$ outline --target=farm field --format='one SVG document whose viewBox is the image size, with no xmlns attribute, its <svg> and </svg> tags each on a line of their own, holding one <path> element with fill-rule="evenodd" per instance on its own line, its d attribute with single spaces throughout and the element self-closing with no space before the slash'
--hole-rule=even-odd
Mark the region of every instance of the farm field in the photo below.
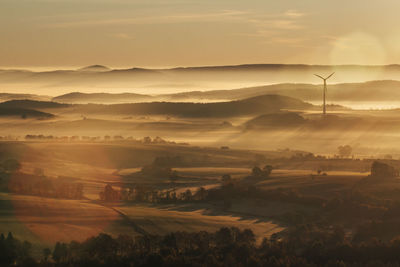
<svg viewBox="0 0 400 267">
<path fill-rule="evenodd" d="M 273 234 L 282 231 L 284 228 L 270 221 L 260 221 L 256 218 L 250 219 L 245 219 L 238 215 L 233 215 L 223 211 L 220 215 L 207 211 L 207 207 L 179 206 L 167 206 L 157 207 L 137 205 L 124 206 L 116 207 L 116 209 L 122 212 L 144 230 L 148 233 L 152 233 L 162 235 L 170 232 L 181 231 L 195 232 L 202 231 L 214 232 L 223 227 L 236 227 L 240 229 L 244 229 L 248 228 L 253 230 L 257 237 L 257 241 L 261 241 L 264 237 L 269 237 Z"/>
</svg>

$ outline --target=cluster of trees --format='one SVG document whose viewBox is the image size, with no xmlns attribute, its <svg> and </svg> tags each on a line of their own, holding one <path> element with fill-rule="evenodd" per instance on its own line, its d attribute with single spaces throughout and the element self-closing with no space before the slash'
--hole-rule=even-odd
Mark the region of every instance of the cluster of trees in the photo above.
<svg viewBox="0 0 400 267">
<path fill-rule="evenodd" d="M 253 177 L 257 177 L 268 178 L 270 175 L 273 169 L 274 168 L 270 165 L 265 165 L 261 170 L 261 168 L 257 166 L 253 167 L 252 171 L 252 175 Z"/>
<path fill-rule="evenodd" d="M 376 161 L 375 160 L 372 164 L 371 169 L 371 176 L 377 178 L 392 178 L 397 177 L 399 176 L 399 172 L 397 169 L 390 165 L 382 162 Z"/>
<path fill-rule="evenodd" d="M 257 199 L 259 203 L 267 203 L 272 201 L 277 202 L 282 202 L 300 204 L 312 207 L 321 208 L 326 204 L 326 200 L 320 197 L 304 195 L 295 190 L 291 189 L 289 190 L 280 188 L 268 190 L 264 190 L 257 187 L 252 184 L 248 185 L 245 183 L 233 179 L 229 179 L 228 175 L 224 175 L 222 181 L 221 187 L 207 190 L 205 201 L 221 202 L 225 209 L 229 208 L 233 199 Z"/>
<path fill-rule="evenodd" d="M 167 166 L 154 164 L 150 164 L 150 165 L 143 166 L 140 173 L 145 176 L 159 178 L 163 178 L 168 179 L 172 182 L 176 181 L 179 177 L 179 175 L 177 171 L 172 170 L 172 168 Z"/>
<path fill-rule="evenodd" d="M 299 205 L 309 208 L 314 212 L 291 212 L 279 215 L 276 219 L 289 225 L 296 225 L 317 220 L 320 220 L 327 224 L 340 223 L 362 224 L 371 220 L 380 221 L 385 221 L 391 224 L 397 224 L 400 219 L 400 205 L 394 200 L 382 199 L 371 193 L 368 193 L 363 190 L 363 179 L 350 190 L 341 192 L 332 197 L 326 197 L 321 195 L 303 193 L 298 190 L 291 188 L 262 189 L 251 184 L 244 183 L 243 180 L 232 180 L 229 175 L 224 175 L 222 181 L 221 187 L 207 190 L 206 198 L 205 200 L 209 202 L 220 203 L 224 208 L 228 209 L 234 200 L 255 199 L 261 205 L 273 202 L 286 203 Z M 398 195 L 400 191 L 396 190 L 392 191 L 388 190 L 386 195 Z M 400 236 L 400 227 L 398 232 Z"/>
<path fill-rule="evenodd" d="M 52 135 L 50 135 L 46 136 L 41 134 L 37 135 L 33 135 L 29 134 L 25 136 L 25 140 L 52 140 L 56 138 Z"/>
<path fill-rule="evenodd" d="M 59 141 L 120 141 L 124 140 L 129 141 L 146 144 L 170 144 L 189 145 L 186 143 L 177 143 L 173 141 L 168 141 L 158 136 L 154 137 L 154 138 L 147 136 L 141 139 L 136 139 L 132 136 L 126 137 L 120 135 L 116 135 L 112 136 L 106 135 L 103 138 L 99 136 L 58 136 L 38 134 L 28 134 L 23 138 L 26 140 L 44 140 L 48 141 L 52 140 Z M 0 140 L 16 140 L 19 138 L 9 136 L 7 137 L 1 137 L 0 135 Z"/>
<path fill-rule="evenodd" d="M 313 160 L 317 160 L 326 159 L 326 157 L 325 156 L 317 155 L 312 154 L 314 153 L 304 152 L 296 152 L 296 153 L 292 155 L 289 159 L 291 161 L 296 161 Z"/>
<path fill-rule="evenodd" d="M 177 171 L 172 169 L 172 167 L 183 166 L 185 163 L 184 159 L 180 156 L 161 156 L 155 158 L 152 163 L 141 168 L 140 174 L 147 177 L 160 178 L 169 179 L 172 184 L 180 177 Z"/>
<path fill-rule="evenodd" d="M 353 150 L 351 146 L 349 145 L 342 145 L 344 146 L 339 146 L 338 149 L 338 154 L 340 158 L 349 158 L 351 155 Z"/>
<path fill-rule="evenodd" d="M 127 140 L 134 141 L 146 144 L 177 144 L 174 142 L 165 140 L 162 138 L 158 136 L 157 136 L 154 138 L 147 136 L 141 139 L 135 139 L 132 137 L 128 137 L 126 138 L 120 135 L 116 135 L 112 137 L 108 135 L 107 135 L 103 137 L 105 141 L 109 141 L 113 140 L 116 141 Z"/>
<path fill-rule="evenodd" d="M 0 136 L 0 140 L 9 141 L 15 141 L 19 140 L 19 137 L 9 135 L 7 136 Z"/>
<path fill-rule="evenodd" d="M 174 203 L 178 202 L 199 201 L 204 201 L 207 197 L 207 190 L 202 187 L 198 188 L 198 190 L 194 193 L 189 189 L 177 194 L 176 190 L 157 190 L 149 188 L 145 186 L 139 186 L 127 188 L 114 189 L 110 184 L 105 186 L 104 190 L 99 193 L 100 200 L 107 202 L 127 201 L 138 202 L 163 203 Z"/>
<path fill-rule="evenodd" d="M 25 241 L 23 242 L 13 237 L 12 233 L 8 233 L 7 237 L 3 234 L 0 235 L 0 266 L 34 266 L 37 264 L 31 255 L 31 250 L 32 246 L 29 242 Z"/>
<path fill-rule="evenodd" d="M 296 152 L 290 156 L 275 158 L 266 158 L 261 155 L 257 155 L 253 162 L 257 165 L 264 164 L 268 164 L 274 166 L 278 166 L 285 169 L 294 169 L 299 168 L 300 164 L 302 168 L 309 169 L 317 171 L 319 169 L 324 172 L 329 171 L 345 171 L 368 172 L 370 169 L 372 163 L 378 159 L 374 158 L 364 158 L 362 159 L 350 156 L 338 155 L 334 155 L 333 157 L 329 157 L 320 155 L 316 155 L 312 153 Z M 399 161 L 394 159 L 390 155 L 386 155 L 378 161 L 388 164 L 399 165 Z"/>
<path fill-rule="evenodd" d="M 211 200 L 209 194 L 212 191 L 213 196 L 218 189 L 214 190 L 207 190 L 200 186 L 197 191 L 193 192 L 189 189 L 177 194 L 175 189 L 173 190 L 156 190 L 145 186 L 127 187 L 122 187 L 118 189 L 114 189 L 111 184 L 107 184 L 99 194 L 99 199 L 106 202 L 127 201 L 161 203 L 172 203 L 180 201 L 200 201 Z M 177 171 L 172 170 L 171 165 L 179 165 L 183 163 L 183 159 L 179 156 L 174 157 L 156 157 L 152 164 L 145 166 L 141 169 L 141 174 L 143 175 L 160 178 L 164 177 L 168 179 L 173 183 L 179 176 Z M 222 190 L 225 190 L 234 188 L 237 192 L 231 192 L 231 197 L 235 197 L 235 193 L 243 194 L 243 190 L 248 188 L 237 184 L 235 180 L 233 180 L 229 174 L 226 174 L 221 177 Z M 256 167 L 253 168 L 250 178 L 265 178 L 269 177 L 273 169 L 271 165 L 267 165 L 262 168 Z M 261 196 L 263 192 L 259 192 Z"/>
<path fill-rule="evenodd" d="M 8 191 L 14 193 L 19 194 L 39 196 L 46 197 L 68 199 L 84 199 L 83 184 L 79 183 L 68 182 L 63 179 L 63 181 L 59 181 L 59 179 L 51 179 L 43 175 L 31 175 L 20 173 L 14 175 L 9 179 L 8 184 Z"/>
<path fill-rule="evenodd" d="M 108 202 L 113 202 L 120 201 L 121 199 L 121 190 L 116 190 L 109 184 L 107 184 L 104 189 L 104 190 L 99 193 L 99 196 L 100 200 Z"/>
<path fill-rule="evenodd" d="M 145 144 L 177 144 L 177 143 L 173 141 L 169 141 L 165 140 L 162 138 L 158 136 L 157 136 L 154 138 L 152 138 L 148 136 L 147 136 L 140 140 L 140 141 Z M 180 143 L 178 144 L 185 145 L 189 145 L 186 143 Z"/>
<path fill-rule="evenodd" d="M 294 152 L 294 154 L 289 158 L 292 160 L 309 160 L 324 159 L 328 158 L 326 156 L 318 155 L 314 155 L 313 153 L 307 152 Z M 335 157 L 333 158 L 339 158 L 343 159 L 352 157 L 353 148 L 349 145 L 342 145 L 338 147 L 337 148 L 338 154 L 333 156 Z M 292 151 L 288 148 L 284 149 L 280 149 L 277 151 L 282 152 L 290 152 Z"/>
<path fill-rule="evenodd" d="M 352 155 L 352 151 L 353 151 L 352 147 L 348 145 L 343 145 L 345 146 L 340 146 L 336 149 L 338 149 L 338 154 L 333 155 L 333 157 L 329 157 L 321 155 L 316 155 L 312 153 L 308 152 L 296 152 L 291 156 L 287 158 L 280 158 L 279 160 L 281 161 L 285 159 L 292 161 L 305 161 L 316 160 L 337 159 L 347 159 L 351 157 Z M 290 152 L 290 150 L 279 150 L 277 151 L 284 152 Z M 266 159 L 263 161 L 266 162 Z"/>
<path fill-rule="evenodd" d="M 51 140 L 70 141 L 76 141 L 80 140 L 80 137 L 78 136 L 58 136 L 48 135 L 48 136 L 41 134 L 37 135 L 31 134 L 29 134 L 24 137 L 25 140 Z"/>
</svg>

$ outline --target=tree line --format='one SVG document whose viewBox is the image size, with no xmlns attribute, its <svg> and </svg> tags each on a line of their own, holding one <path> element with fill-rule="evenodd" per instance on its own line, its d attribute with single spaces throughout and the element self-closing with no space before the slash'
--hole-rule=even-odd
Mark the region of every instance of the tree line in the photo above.
<svg viewBox="0 0 400 267">
<path fill-rule="evenodd" d="M 200 187 L 194 192 L 189 189 L 179 193 L 177 193 L 175 189 L 169 190 L 158 190 L 150 188 L 145 186 L 127 187 L 123 187 L 119 189 L 114 189 L 111 184 L 107 184 L 104 188 L 99 194 L 99 199 L 106 202 L 112 202 L 123 201 L 158 203 L 172 203 L 194 201 L 201 201 L 206 200 L 207 195 L 207 191 L 204 187 Z"/>
<path fill-rule="evenodd" d="M 69 243 L 57 242 L 53 249 L 44 249 L 41 259 L 34 259 L 31 254 L 33 246 L 28 242 L 23 242 L 13 237 L 10 232 L 7 237 L 0 235 L 0 266 L 218 266 L 250 266 L 254 267 L 263 266 L 281 267 L 300 266 L 352 267 L 371 266 L 400 266 L 400 240 L 396 239 L 386 242 L 376 240 L 359 244 L 346 241 L 344 229 L 334 228 L 321 230 L 311 225 L 304 225 L 291 230 L 284 236 L 274 235 L 257 243 L 255 234 L 249 229 L 242 230 L 234 227 L 224 227 L 213 233 L 204 231 L 194 232 L 174 232 L 164 235 L 145 235 L 135 236 L 121 235 L 114 237 L 103 233 L 82 242 L 73 241 Z"/>
</svg>

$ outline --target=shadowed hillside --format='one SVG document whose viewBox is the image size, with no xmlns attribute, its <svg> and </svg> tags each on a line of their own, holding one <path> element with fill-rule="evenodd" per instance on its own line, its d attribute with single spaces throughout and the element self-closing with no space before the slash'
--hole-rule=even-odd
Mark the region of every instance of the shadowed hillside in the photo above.
<svg viewBox="0 0 400 267">
<path fill-rule="evenodd" d="M 19 116 L 22 118 L 49 118 L 54 117 L 54 115 L 49 113 L 39 111 L 31 109 L 18 108 L 6 107 L 1 107 L 0 105 L 0 116 L 6 116 L 4 117 L 11 116 Z"/>
<path fill-rule="evenodd" d="M 284 84 L 278 84 L 227 90 L 197 91 L 188 92 L 173 94 L 162 95 L 162 97 L 174 101 L 189 99 L 201 99 L 205 101 L 226 100 L 236 100 L 266 94 L 276 94 L 288 96 L 301 99 L 305 101 L 317 101 L 321 100 L 322 94 L 322 89 L 320 84 L 308 84 L 286 83 Z M 374 81 L 359 83 L 329 84 L 329 99 L 332 101 L 393 101 L 393 99 L 400 99 L 400 81 L 388 80 Z"/>
<path fill-rule="evenodd" d="M 267 128 L 271 127 L 276 128 L 296 127 L 304 125 L 308 121 L 298 114 L 293 112 L 281 112 L 279 113 L 274 113 L 262 115 L 248 121 L 245 124 L 246 129 Z"/>
<path fill-rule="evenodd" d="M 137 94 L 133 93 L 109 94 L 111 93 L 88 93 L 72 92 L 72 93 L 61 95 L 53 98 L 52 101 L 63 103 L 73 103 L 77 104 L 94 103 L 125 103 L 129 102 L 131 103 L 145 101 L 149 101 L 155 98 L 148 95 Z"/>
<path fill-rule="evenodd" d="M 45 101 L 25 100 L 12 100 L 6 102 L 0 103 L 0 107 L 3 108 L 14 108 L 35 109 L 45 109 L 64 108 L 68 107 L 70 106 L 66 104 L 62 104 L 54 102 Z"/>
</svg>

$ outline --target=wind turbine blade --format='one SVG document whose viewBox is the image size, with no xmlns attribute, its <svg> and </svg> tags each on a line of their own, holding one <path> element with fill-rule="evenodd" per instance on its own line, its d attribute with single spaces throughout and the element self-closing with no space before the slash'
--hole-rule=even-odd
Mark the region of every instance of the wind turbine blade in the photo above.
<svg viewBox="0 0 400 267">
<path fill-rule="evenodd" d="M 320 76 L 321 75 L 313 74 L 316 76 L 324 80 L 326 79 Z"/>
<path fill-rule="evenodd" d="M 328 79 L 336 73 L 334 71 L 333 73 L 329 75 L 326 79 Z"/>
</svg>

